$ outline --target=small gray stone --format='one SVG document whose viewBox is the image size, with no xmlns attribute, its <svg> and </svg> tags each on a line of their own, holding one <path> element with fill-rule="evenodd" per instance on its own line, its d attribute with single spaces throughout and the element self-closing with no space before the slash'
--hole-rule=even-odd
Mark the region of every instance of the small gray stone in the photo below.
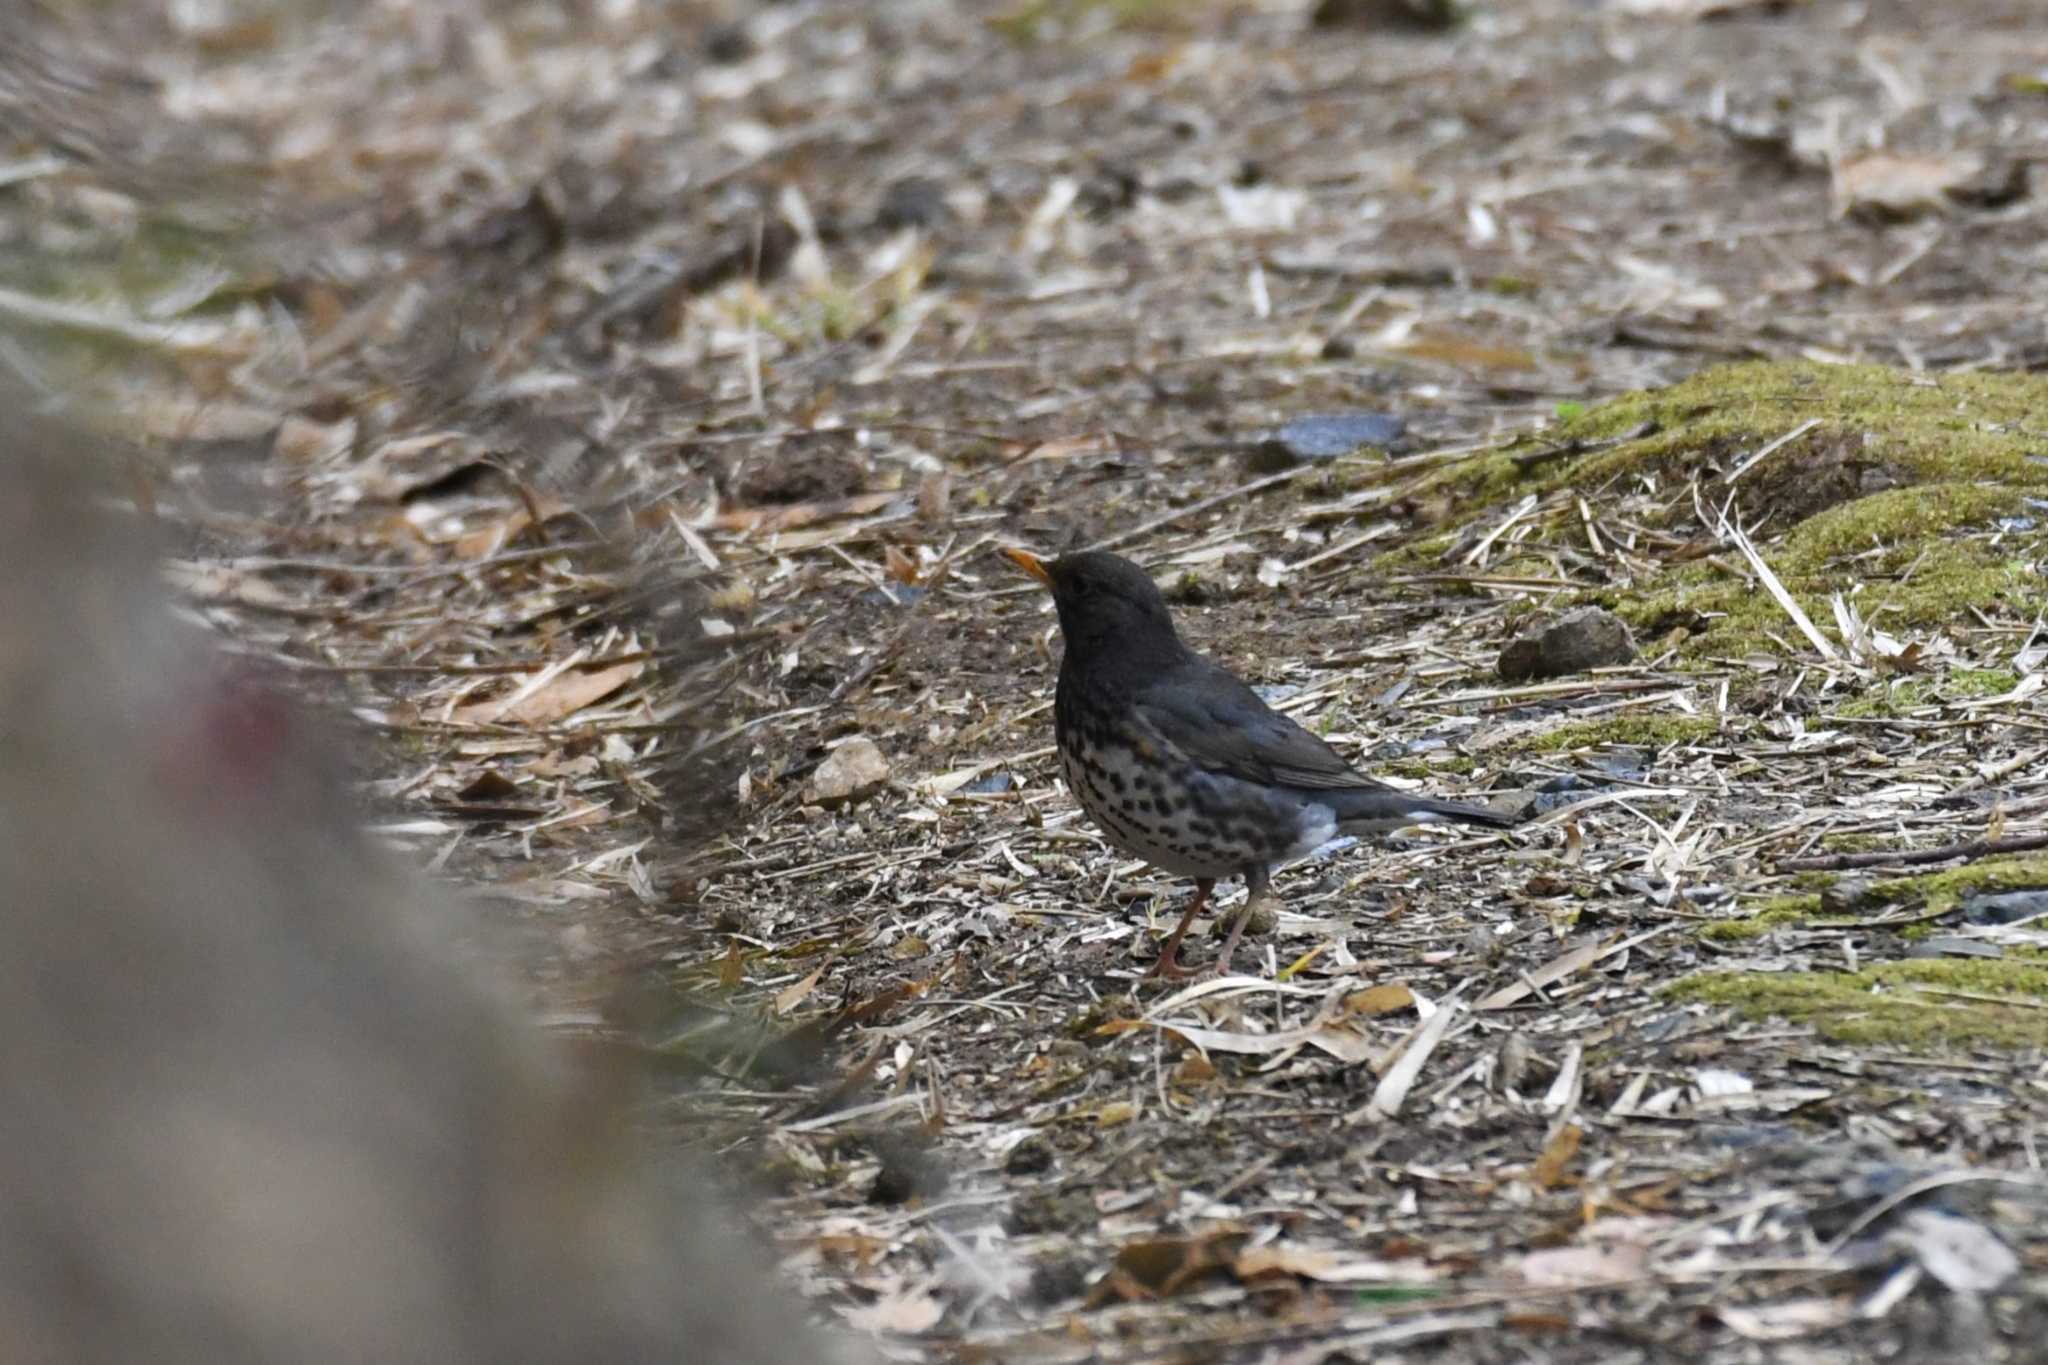
<svg viewBox="0 0 2048 1365">
<path fill-rule="evenodd" d="M 806 792 L 806 799 L 812 804 L 830 806 L 841 804 L 869 794 L 887 780 L 890 770 L 888 762 L 874 742 L 864 737 L 856 737 L 841 744 L 830 753 L 815 772 Z"/>
<path fill-rule="evenodd" d="M 1266 434 L 1253 448 L 1251 466 L 1258 470 L 1274 470 L 1343 457 L 1369 446 L 1392 450 L 1405 438 L 1406 424 L 1401 418 L 1382 413 L 1354 412 L 1313 415 L 1297 418 Z"/>
<path fill-rule="evenodd" d="M 1851 916 L 1883 904 L 1885 899 L 1876 892 L 1876 881 L 1868 877 L 1851 877 L 1839 877 L 1820 891 L 1820 907 L 1823 914 L 1831 916 Z"/>
<path fill-rule="evenodd" d="M 1501 679 L 1508 681 L 1549 678 L 1632 661 L 1636 656 L 1636 645 L 1625 623 L 1604 608 L 1583 606 L 1516 638 L 1502 651 L 1496 668 Z"/>
</svg>

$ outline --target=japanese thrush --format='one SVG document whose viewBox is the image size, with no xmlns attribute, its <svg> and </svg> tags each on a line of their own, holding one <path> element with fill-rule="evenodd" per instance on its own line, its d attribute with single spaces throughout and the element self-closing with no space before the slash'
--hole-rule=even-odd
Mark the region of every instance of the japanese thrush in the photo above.
<svg viewBox="0 0 2048 1365">
<path fill-rule="evenodd" d="M 1067 786 L 1114 846 L 1171 874 L 1195 879 L 1197 893 L 1147 975 L 1193 975 L 1178 959 L 1182 939 L 1219 879 L 1242 875 L 1249 891 L 1214 968 L 1225 972 L 1255 904 L 1266 894 L 1272 869 L 1340 836 L 1445 821 L 1500 828 L 1516 822 L 1487 808 L 1401 792 L 1358 773 L 1324 740 L 1269 707 L 1243 681 L 1182 643 L 1153 579 L 1134 563 L 1107 552 L 1080 552 L 1047 561 L 1015 548 L 1002 552 L 1052 591 L 1066 648 L 1057 683 L 1055 721 L 1057 745 Z"/>
</svg>

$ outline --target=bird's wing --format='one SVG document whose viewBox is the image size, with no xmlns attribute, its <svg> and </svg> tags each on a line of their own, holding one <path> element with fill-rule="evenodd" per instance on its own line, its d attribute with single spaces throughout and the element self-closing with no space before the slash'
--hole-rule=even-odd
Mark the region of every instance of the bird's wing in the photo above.
<svg viewBox="0 0 2048 1365">
<path fill-rule="evenodd" d="M 1274 711 L 1239 679 L 1211 661 L 1196 656 L 1151 682 L 1135 697 L 1136 711 L 1166 740 L 1200 767 L 1262 784 L 1321 790 L 1387 788 L 1355 771 L 1330 745 L 1292 720 Z"/>
</svg>

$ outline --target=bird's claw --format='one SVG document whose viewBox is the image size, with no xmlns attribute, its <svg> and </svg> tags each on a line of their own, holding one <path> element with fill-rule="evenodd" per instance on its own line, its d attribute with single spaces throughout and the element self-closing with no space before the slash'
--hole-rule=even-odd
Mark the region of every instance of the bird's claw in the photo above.
<svg viewBox="0 0 2048 1365">
<path fill-rule="evenodd" d="M 1162 953 L 1139 979 L 1183 980 L 1202 976 L 1204 972 L 1212 969 L 1188 966 L 1178 960 L 1178 955 Z"/>
</svg>

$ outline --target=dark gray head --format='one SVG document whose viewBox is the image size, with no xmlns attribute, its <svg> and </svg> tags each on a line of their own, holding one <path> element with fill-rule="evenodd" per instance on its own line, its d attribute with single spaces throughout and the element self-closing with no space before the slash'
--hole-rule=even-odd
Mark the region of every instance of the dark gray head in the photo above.
<svg viewBox="0 0 2048 1365">
<path fill-rule="evenodd" d="M 1181 647 L 1165 603 L 1155 582 L 1143 569 L 1125 558 L 1103 551 L 1076 552 L 1047 562 L 1020 550 L 1006 549 L 1004 554 L 1051 589 L 1070 657 L 1079 657 L 1091 667 L 1114 667 L 1114 660 L 1126 657 L 1149 661 L 1161 651 L 1178 651 Z"/>
</svg>

